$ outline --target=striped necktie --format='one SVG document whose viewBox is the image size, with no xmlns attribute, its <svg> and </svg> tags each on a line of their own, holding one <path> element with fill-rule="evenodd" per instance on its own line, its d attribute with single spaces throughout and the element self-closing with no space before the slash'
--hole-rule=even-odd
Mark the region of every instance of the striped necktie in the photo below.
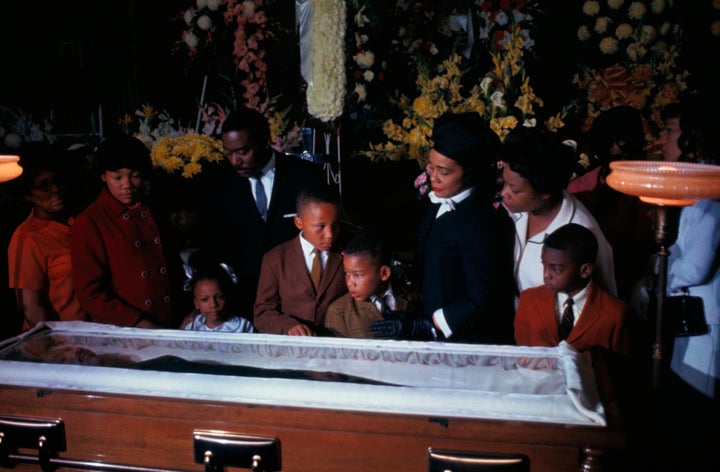
<svg viewBox="0 0 720 472">
<path fill-rule="evenodd" d="M 560 324 L 559 331 L 561 340 L 565 340 L 568 336 L 572 329 L 574 324 L 574 317 L 573 308 L 574 302 L 572 298 L 568 298 L 565 303 L 565 308 L 563 312 L 562 317 Z"/>
</svg>

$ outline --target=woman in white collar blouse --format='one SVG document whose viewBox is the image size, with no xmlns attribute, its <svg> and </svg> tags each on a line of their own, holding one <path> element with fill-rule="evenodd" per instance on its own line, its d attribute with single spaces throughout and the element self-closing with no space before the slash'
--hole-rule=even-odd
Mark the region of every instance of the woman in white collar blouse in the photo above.
<svg viewBox="0 0 720 472">
<path fill-rule="evenodd" d="M 593 216 L 579 201 L 565 190 L 569 182 L 575 157 L 571 149 L 562 143 L 556 135 L 534 128 L 517 127 L 510 132 L 503 143 L 503 187 L 501 193 L 503 205 L 513 219 L 515 227 L 514 270 L 517 294 L 523 290 L 543 284 L 543 268 L 540 256 L 542 246 L 546 236 L 561 226 L 571 223 L 577 223 L 590 229 L 598 240 L 599 249 L 595 267 L 595 281 L 613 295 L 617 296 L 612 250 Z"/>
</svg>

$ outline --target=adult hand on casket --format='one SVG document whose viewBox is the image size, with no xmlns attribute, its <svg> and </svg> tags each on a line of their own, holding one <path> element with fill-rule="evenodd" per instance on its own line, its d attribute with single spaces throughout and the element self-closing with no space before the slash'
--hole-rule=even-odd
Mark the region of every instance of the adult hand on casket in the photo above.
<svg viewBox="0 0 720 472">
<path fill-rule="evenodd" d="M 373 322 L 369 330 L 374 333 L 374 337 L 378 338 L 401 339 L 409 340 L 410 339 L 424 340 L 429 339 L 435 339 L 433 321 L 427 318 L 410 316 L 405 312 L 391 311 L 385 315 L 385 319 Z"/>
</svg>

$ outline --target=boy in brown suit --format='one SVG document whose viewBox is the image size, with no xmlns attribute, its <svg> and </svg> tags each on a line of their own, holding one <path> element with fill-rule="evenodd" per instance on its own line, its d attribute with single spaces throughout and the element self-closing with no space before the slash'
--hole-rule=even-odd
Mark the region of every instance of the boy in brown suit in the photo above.
<svg viewBox="0 0 720 472">
<path fill-rule="evenodd" d="M 336 194 L 328 189 L 301 191 L 297 198 L 297 214 L 293 219 L 300 232 L 299 236 L 277 246 L 263 256 L 254 312 L 254 325 L 261 333 L 315 336 L 322 327 L 326 312 L 331 303 L 346 292 L 341 255 L 332 249 L 339 233 L 340 221 L 340 205 Z"/>
</svg>

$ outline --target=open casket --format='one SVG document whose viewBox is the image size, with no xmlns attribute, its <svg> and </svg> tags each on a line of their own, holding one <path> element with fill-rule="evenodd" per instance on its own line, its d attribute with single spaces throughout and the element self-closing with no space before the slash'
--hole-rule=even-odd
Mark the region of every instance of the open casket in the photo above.
<svg viewBox="0 0 720 472">
<path fill-rule="evenodd" d="M 62 418 L 67 438 L 67 454 L 88 460 L 182 469 L 193 469 L 192 432 L 199 429 L 274 436 L 282 445 L 282 470 L 425 470 L 427 447 L 524 453 L 530 458 L 533 470 L 578 470 L 580 453 L 623 448 L 625 436 L 608 426 L 607 415 L 599 395 L 591 359 L 564 344 L 555 348 L 541 348 L 326 338 L 305 338 L 269 335 L 148 330 L 76 322 L 46 324 L 0 344 L 0 416 Z"/>
</svg>

